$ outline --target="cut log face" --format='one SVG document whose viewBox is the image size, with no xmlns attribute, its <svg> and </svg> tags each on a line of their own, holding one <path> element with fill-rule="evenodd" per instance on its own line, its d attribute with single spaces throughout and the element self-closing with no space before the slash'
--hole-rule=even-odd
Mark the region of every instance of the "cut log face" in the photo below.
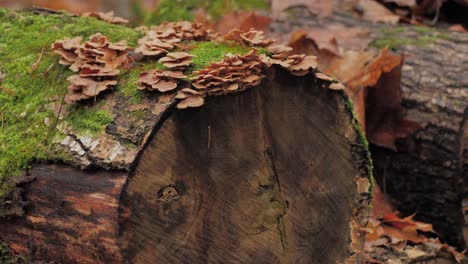
<svg viewBox="0 0 468 264">
<path fill-rule="evenodd" d="M 124 258 L 130 263 L 230 263 L 339 263 L 356 261 L 358 230 L 351 230 L 351 226 L 363 226 L 367 208 L 369 182 L 362 165 L 368 165 L 351 116 L 340 92 L 321 87 L 311 75 L 301 79 L 281 73 L 260 86 L 234 95 L 211 98 L 204 107 L 174 112 L 163 124 L 145 149 L 128 181 L 121 198 L 120 219 L 120 237 Z M 356 181 L 367 186 L 359 194 Z"/>
</svg>

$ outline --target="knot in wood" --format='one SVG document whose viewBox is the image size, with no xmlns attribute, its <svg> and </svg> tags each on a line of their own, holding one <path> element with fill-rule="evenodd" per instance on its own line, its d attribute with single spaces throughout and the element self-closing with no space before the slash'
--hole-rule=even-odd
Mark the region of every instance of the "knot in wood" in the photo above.
<svg viewBox="0 0 468 264">
<path fill-rule="evenodd" d="M 174 200 L 176 200 L 180 197 L 179 194 L 178 190 L 173 186 L 168 186 L 161 188 L 158 192 L 158 200 L 164 202 L 170 202 Z"/>
</svg>

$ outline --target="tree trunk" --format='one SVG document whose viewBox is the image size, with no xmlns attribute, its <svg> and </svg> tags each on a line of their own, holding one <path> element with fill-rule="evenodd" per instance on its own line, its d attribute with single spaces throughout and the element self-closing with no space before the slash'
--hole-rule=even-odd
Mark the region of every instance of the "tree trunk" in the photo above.
<svg viewBox="0 0 468 264">
<path fill-rule="evenodd" d="M 177 110 L 173 96 L 148 94 L 139 104 L 133 104 L 116 91 L 98 99 L 106 101 L 104 110 L 112 114 L 113 120 L 100 135 L 88 135 L 71 129 L 65 138 L 54 141 L 51 150 L 64 155 L 51 155 L 49 159 L 67 164 L 43 162 L 33 167 L 19 183 L 16 190 L 0 208 L 11 208 L 15 201 L 25 208 L 10 211 L 9 218 L 0 220 L 0 241 L 32 261 L 36 260 L 66 263 L 345 263 L 362 263 L 363 230 L 368 218 L 371 182 L 369 152 L 344 91 L 328 90 L 326 82 L 315 78 L 313 74 L 298 78 L 283 70 L 272 68 L 261 85 L 233 95 L 209 97 L 202 108 Z M 67 24 L 82 19 L 67 17 Z M 144 112 L 140 115 L 128 114 L 137 110 Z M 122 75 L 120 82 L 125 82 L 128 75 Z M 65 78 L 59 74 L 51 78 Z"/>
<path fill-rule="evenodd" d="M 462 233 L 463 222 L 461 201 L 463 196 L 463 177 L 459 171 L 459 148 L 458 133 L 464 111 L 468 105 L 468 63 L 466 54 L 468 54 L 468 35 L 461 33 L 441 31 L 434 29 L 410 26 L 403 27 L 369 23 L 355 18 L 348 14 L 336 13 L 331 17 L 320 19 L 306 15 L 296 15 L 294 20 L 277 21 L 272 27 L 275 31 L 285 33 L 290 32 L 295 28 L 320 27 L 325 25 L 336 24 L 363 29 L 368 29 L 373 39 L 371 45 L 386 46 L 405 56 L 402 70 L 402 104 L 406 113 L 405 118 L 419 123 L 421 128 L 408 138 L 397 141 L 397 151 L 370 144 L 374 163 L 376 180 L 385 192 L 395 198 L 399 210 L 405 215 L 416 213 L 416 219 L 434 224 L 435 229 L 445 241 L 462 249 L 465 248 Z M 372 96 L 373 89 L 369 89 L 368 96 Z"/>
</svg>

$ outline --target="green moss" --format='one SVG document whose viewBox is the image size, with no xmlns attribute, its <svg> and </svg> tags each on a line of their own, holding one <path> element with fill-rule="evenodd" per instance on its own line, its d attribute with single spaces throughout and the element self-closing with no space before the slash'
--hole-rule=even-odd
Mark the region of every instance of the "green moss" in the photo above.
<svg viewBox="0 0 468 264">
<path fill-rule="evenodd" d="M 263 0 L 161 0 L 158 5 L 156 11 L 148 14 L 144 20 L 145 24 L 158 24 L 165 21 L 176 21 L 185 20 L 192 21 L 194 18 L 194 11 L 201 9 L 205 10 L 211 19 L 219 19 L 224 14 L 231 11 L 250 10 L 267 10 L 270 6 Z M 141 7 L 135 6 L 135 10 L 140 15 L 143 13 Z"/>
<path fill-rule="evenodd" d="M 123 96 L 133 104 L 140 103 L 143 98 L 143 94 L 138 88 L 137 81 L 140 74 L 145 71 L 155 69 L 166 70 L 168 69 L 159 62 L 151 60 L 140 62 L 134 66 L 131 70 L 124 72 L 120 77 L 121 81 L 117 89 Z"/>
<path fill-rule="evenodd" d="M 443 39 L 447 38 L 447 35 L 438 31 L 434 29 L 422 27 L 398 27 L 394 28 L 385 28 L 380 30 L 380 34 L 375 40 L 370 43 L 370 46 L 380 49 L 387 48 L 395 50 L 402 46 L 409 45 L 415 45 L 421 47 L 435 42 L 439 39 Z M 404 32 L 409 32 L 412 31 L 417 34 L 410 37 Z"/>
<path fill-rule="evenodd" d="M 217 61 L 221 61 L 228 53 L 235 54 L 244 54 L 248 52 L 249 48 L 245 47 L 233 42 L 231 43 L 202 42 L 201 43 L 197 43 L 193 50 L 190 51 L 190 54 L 194 55 L 193 62 L 193 66 L 192 70 L 198 70 L 204 68 L 210 64 Z"/>
<path fill-rule="evenodd" d="M 101 133 L 105 127 L 113 121 L 112 117 L 107 111 L 99 109 L 99 107 L 95 106 L 86 107 L 82 106 L 74 106 L 70 109 L 70 113 L 67 117 L 68 124 L 72 126 L 76 131 L 82 133 L 95 135 Z"/>
<path fill-rule="evenodd" d="M 375 182 L 373 174 L 373 162 L 369 148 L 369 144 L 363 131 L 360 125 L 356 114 L 354 110 L 354 106 L 352 100 L 350 100 L 348 96 L 343 92 L 342 94 L 346 104 L 347 109 L 351 113 L 352 117 L 352 124 L 358 136 L 359 141 L 361 142 L 363 151 L 365 151 L 366 156 L 365 167 L 366 172 L 369 178 L 370 184 L 369 193 L 372 195 Z"/>
<path fill-rule="evenodd" d="M 45 124 L 45 120 L 49 119 L 54 124 L 56 119 L 48 106 L 52 99 L 61 100 L 66 90 L 67 84 L 65 78 L 73 73 L 65 67 L 57 64 L 58 57 L 51 52 L 50 46 L 55 40 L 67 37 L 81 36 L 85 39 L 98 32 L 110 37 L 111 41 L 126 39 L 130 45 L 134 45 L 141 34 L 127 27 L 113 25 L 91 18 L 77 17 L 66 14 L 36 15 L 29 13 L 16 12 L 0 9 L 0 72 L 7 75 L 1 84 L 0 99 L 0 197 L 12 186 L 11 177 L 20 174 L 34 161 L 47 158 L 48 149 L 56 131 Z M 76 117 L 66 121 L 80 130 L 85 129 L 96 132 L 102 130 L 108 122 L 112 121 L 109 116 L 95 109 L 89 107 L 76 112 L 72 108 L 70 115 Z M 42 49 L 44 53 L 36 70 L 32 71 L 33 66 L 40 56 Z"/>
</svg>

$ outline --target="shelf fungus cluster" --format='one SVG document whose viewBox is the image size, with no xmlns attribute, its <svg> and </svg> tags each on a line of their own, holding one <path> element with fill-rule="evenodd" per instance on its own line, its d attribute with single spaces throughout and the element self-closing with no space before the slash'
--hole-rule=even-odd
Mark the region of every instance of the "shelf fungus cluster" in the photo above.
<svg viewBox="0 0 468 264">
<path fill-rule="evenodd" d="M 188 77 L 182 73 L 184 72 L 178 71 L 168 71 L 156 70 L 147 71 L 140 74 L 138 81 L 139 90 L 158 91 L 163 93 L 166 92 L 171 91 L 177 88 L 182 80 Z"/>
<path fill-rule="evenodd" d="M 129 21 L 126 19 L 120 17 L 116 17 L 114 14 L 114 11 L 111 11 L 106 13 L 102 12 L 89 12 L 83 13 L 83 16 L 89 17 L 93 17 L 97 19 L 105 21 L 112 24 L 127 24 Z"/>
<path fill-rule="evenodd" d="M 179 42 L 188 41 L 205 41 L 213 39 L 215 35 L 211 31 L 203 28 L 202 24 L 186 22 L 167 22 L 158 26 L 154 26 L 147 32 L 145 36 L 138 41 L 138 46 L 134 51 L 145 56 L 158 56 L 166 54 L 177 46 Z"/>
<path fill-rule="evenodd" d="M 89 40 L 81 44 L 82 38 L 80 37 L 69 39 L 59 40 L 52 44 L 52 49 L 61 56 L 59 63 L 63 65 L 68 65 L 71 70 L 79 73 L 66 78 L 70 83 L 67 94 L 64 101 L 69 104 L 94 97 L 117 84 L 117 76 L 120 72 L 119 68 L 126 63 L 128 59 L 127 55 L 128 47 L 125 41 L 114 43 L 109 42 L 108 38 L 98 33 L 91 36 Z"/>
<path fill-rule="evenodd" d="M 317 60 L 315 56 L 308 56 L 301 54 L 291 54 L 292 48 L 282 45 L 275 45 L 273 40 L 265 38 L 263 31 L 250 30 L 245 32 L 236 29 L 221 37 L 203 28 L 200 24 L 185 22 L 172 22 L 153 27 L 138 42 L 135 52 L 143 55 L 143 59 L 150 60 L 157 59 L 166 69 L 155 69 L 146 71 L 140 74 L 137 81 L 138 89 L 163 93 L 172 93 L 178 101 L 177 108 L 197 107 L 203 105 L 206 96 L 215 96 L 238 92 L 259 85 L 266 76 L 266 70 L 274 65 L 284 68 L 294 75 L 301 76 L 311 73 L 315 73 L 316 77 L 330 83 L 330 89 L 343 89 L 344 87 L 332 78 L 316 71 L 317 67 Z M 105 37 L 98 33 L 94 35 L 87 41 L 81 44 L 81 38 L 58 40 L 52 46 L 53 50 L 61 56 L 60 63 L 69 66 L 71 70 L 79 73 L 68 78 L 71 84 L 65 99 L 67 103 L 71 103 L 91 98 L 117 84 L 116 76 L 120 73 L 119 67 L 127 63 L 129 49 L 124 42 L 112 43 Z M 194 41 L 206 41 L 223 42 L 227 41 L 233 45 L 251 47 L 246 54 L 234 54 L 226 53 L 223 60 L 213 62 L 203 69 L 191 72 L 189 67 L 192 63 L 193 56 L 187 48 L 195 46 Z"/>
<path fill-rule="evenodd" d="M 159 60 L 164 66 L 170 69 L 175 70 L 183 70 L 183 69 L 191 64 L 193 56 L 191 54 L 184 52 L 172 52 L 174 53 L 169 53 L 164 57 Z"/>
</svg>

